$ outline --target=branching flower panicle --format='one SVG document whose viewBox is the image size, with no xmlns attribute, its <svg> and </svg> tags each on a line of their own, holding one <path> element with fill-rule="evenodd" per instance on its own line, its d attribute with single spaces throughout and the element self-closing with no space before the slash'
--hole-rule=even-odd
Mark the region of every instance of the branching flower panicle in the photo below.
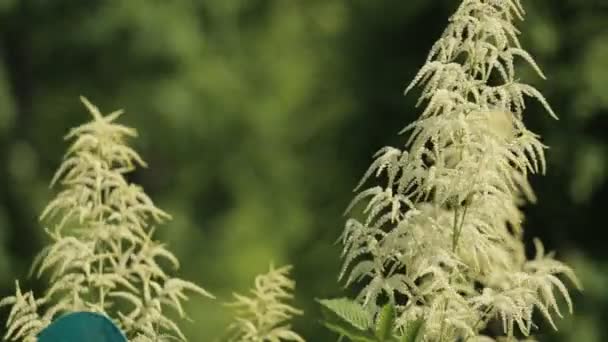
<svg viewBox="0 0 608 342">
<path fill-rule="evenodd" d="M 545 147 L 538 136 L 526 128 L 523 122 L 526 96 L 538 100 L 552 117 L 556 117 L 546 100 L 536 88 L 519 81 L 514 66 L 517 59 L 525 61 L 544 79 L 542 72 L 529 53 L 521 47 L 514 21 L 523 19 L 524 12 L 519 0 L 464 0 L 450 21 L 442 36 L 432 48 L 427 60 L 407 89 L 406 93 L 418 85 L 423 88 L 418 104 L 427 104 L 419 118 L 403 129 L 410 134 L 404 149 L 389 147 L 381 148 L 358 188 L 362 188 L 374 176 L 383 180 L 384 184 L 360 189 L 348 210 L 363 204 L 365 219 L 349 218 L 342 236 L 344 265 L 342 272 L 347 284 L 365 281 L 357 299 L 374 316 L 385 302 L 395 302 L 399 325 L 405 329 L 409 323 L 422 319 L 425 323 L 419 333 L 423 341 L 493 341 L 481 334 L 490 321 L 499 320 L 506 336 L 512 338 L 518 332 L 528 337 L 535 326 L 531 318 L 536 309 L 555 327 L 553 316 L 561 316 L 555 293 L 560 292 L 572 310 L 569 294 L 560 276 L 566 276 L 578 287 L 578 281 L 569 267 L 545 253 L 540 241 L 535 241 L 537 257 L 527 260 L 522 239 L 522 203 L 536 200 L 527 179 L 529 173 L 545 173 Z"/>
<path fill-rule="evenodd" d="M 167 314 L 167 308 L 173 308 L 181 317 L 186 317 L 181 304 L 188 299 L 186 293 L 191 292 L 211 297 L 209 293 L 195 284 L 169 275 L 162 264 L 172 265 L 176 270 L 179 265 L 177 258 L 161 243 L 153 239 L 154 226 L 165 221 L 171 217 L 156 206 L 140 187 L 127 181 L 126 174 L 146 164 L 136 152 L 126 144 L 125 139 L 136 136 L 136 130 L 114 122 L 123 112 L 119 111 L 104 115 L 84 98 L 80 98 L 93 117 L 92 121 L 71 130 L 65 138 L 73 141 L 51 183 L 61 185 L 62 189 L 43 211 L 40 218 L 49 225 L 45 230 L 52 241 L 36 258 L 31 270 L 38 276 L 49 275 L 50 285 L 42 298 L 35 299 L 31 293 L 22 294 L 18 286 L 16 295 L 4 299 L 0 304 L 13 305 L 5 339 L 35 341 L 35 335 L 61 313 L 79 311 L 89 311 L 102 313 L 113 319 L 127 335 L 140 341 L 162 341 L 171 338 L 186 339 L 177 325 Z"/>
<path fill-rule="evenodd" d="M 276 269 L 271 266 L 268 273 L 256 276 L 255 287 L 251 290 L 252 296 L 248 297 L 234 293 L 235 301 L 227 305 L 234 307 L 237 315 L 236 321 L 228 328 L 234 334 L 229 340 L 237 342 L 272 342 L 289 341 L 304 342 L 303 338 L 291 330 L 289 322 L 295 315 L 301 315 L 302 311 L 296 309 L 284 302 L 293 298 L 292 292 L 295 287 L 295 282 L 288 277 L 290 266 L 286 266 Z"/>
</svg>

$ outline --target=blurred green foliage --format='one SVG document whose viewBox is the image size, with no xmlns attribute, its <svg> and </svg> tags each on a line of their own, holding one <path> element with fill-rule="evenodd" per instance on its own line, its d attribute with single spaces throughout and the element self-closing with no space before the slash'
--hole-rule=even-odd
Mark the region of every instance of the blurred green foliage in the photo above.
<svg viewBox="0 0 608 342">
<path fill-rule="evenodd" d="M 36 217 L 52 194 L 47 185 L 67 145 L 60 140 L 68 129 L 88 119 L 78 103 L 78 95 L 84 94 L 106 111 L 126 108 L 125 122 L 139 129 L 140 138 L 133 142 L 151 167 L 133 175 L 160 207 L 171 213 L 175 219 L 158 232 L 182 261 L 181 274 L 216 294 L 218 301 L 192 299 L 188 309 L 196 323 L 182 324 L 191 341 L 211 341 L 222 335 L 231 313 L 221 302 L 229 300 L 231 291 L 246 291 L 256 274 L 264 271 L 272 260 L 277 265 L 293 263 L 297 285 L 296 296 L 306 315 L 295 322 L 296 329 L 310 341 L 330 341 L 335 338 L 318 323 L 320 309 L 313 299 L 340 296 L 344 290 L 337 281 L 340 248 L 334 245 L 343 225 L 342 211 L 352 196 L 351 190 L 371 160 L 372 152 L 387 144 L 402 144 L 397 132 L 417 115 L 413 95 L 405 98 L 401 94 L 444 27 L 458 0 L 364 1 L 315 0 L 299 1 L 266 0 L 147 1 L 0 0 L 0 283 L 2 297 L 12 292 L 14 278 L 24 278 L 34 253 L 47 241 Z M 527 112 L 528 123 L 548 143 L 549 175 L 533 179 L 540 203 L 527 209 L 527 238 L 539 236 L 562 257 L 572 259 L 587 289 L 577 299 L 575 316 L 562 321 L 560 332 L 540 337 L 548 341 L 606 341 L 608 337 L 600 317 L 608 311 L 607 251 L 604 245 L 605 205 L 608 194 L 608 38 L 608 5 L 602 0 L 541 0 L 525 2 L 528 18 L 521 25 L 523 41 L 550 78 L 538 85 L 561 118 L 554 122 L 531 102 Z M 38 290 L 45 284 L 34 278 L 26 285 Z M 537 83 L 530 71 L 521 76 Z"/>
</svg>

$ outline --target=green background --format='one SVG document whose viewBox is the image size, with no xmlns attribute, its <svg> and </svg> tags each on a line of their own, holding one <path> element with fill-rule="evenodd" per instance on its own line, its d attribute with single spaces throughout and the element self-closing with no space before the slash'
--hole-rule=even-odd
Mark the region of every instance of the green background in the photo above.
<svg viewBox="0 0 608 342">
<path fill-rule="evenodd" d="M 89 119 L 77 96 L 84 95 L 106 112 L 124 107 L 123 123 L 136 127 L 141 136 L 132 143 L 150 165 L 132 176 L 160 206 L 175 218 L 157 232 L 182 261 L 181 276 L 195 281 L 218 297 L 218 301 L 194 297 L 187 306 L 194 323 L 184 321 L 181 326 L 191 341 L 213 341 L 222 335 L 231 313 L 222 303 L 230 300 L 232 291 L 246 292 L 256 274 L 266 271 L 269 264 L 294 264 L 297 304 L 306 314 L 294 321 L 295 329 L 309 341 L 332 341 L 336 338 L 320 326 L 316 298 L 339 296 L 345 291 L 337 280 L 340 246 L 335 244 L 344 224 L 343 210 L 353 196 L 352 189 L 369 164 L 374 151 L 386 145 L 401 146 L 405 140 L 396 133 L 417 116 L 415 93 L 403 98 L 402 91 L 412 79 L 460 1 L 454 0 L 172 0 L 99 1 L 95 0 L 0 0 L 0 296 L 12 294 L 16 277 L 38 293 L 45 288 L 43 281 L 27 280 L 27 270 L 36 252 L 47 242 L 37 216 L 55 191 L 47 187 L 67 145 L 61 139 L 68 129 Z M 522 41 L 549 77 L 542 83 L 527 66 L 519 68 L 521 77 L 541 89 L 561 119 L 555 122 L 530 100 L 525 122 L 548 143 L 548 175 L 532 179 L 540 203 L 527 207 L 526 242 L 537 236 L 574 266 L 585 287 L 583 294 L 575 293 L 575 315 L 558 322 L 558 334 L 542 323 L 541 341 L 608 341 L 606 322 L 608 307 L 608 266 L 605 234 L 608 187 L 608 3 L 603 0 L 523 0 L 529 15 L 521 25 Z"/>
</svg>

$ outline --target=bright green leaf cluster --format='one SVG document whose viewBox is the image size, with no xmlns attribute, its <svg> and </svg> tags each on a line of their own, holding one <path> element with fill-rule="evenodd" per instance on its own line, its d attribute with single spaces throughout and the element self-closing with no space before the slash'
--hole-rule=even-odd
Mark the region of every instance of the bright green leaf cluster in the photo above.
<svg viewBox="0 0 608 342">
<path fill-rule="evenodd" d="M 329 329 L 343 337 L 347 337 L 354 342 L 416 342 L 421 335 L 421 329 L 423 324 L 422 320 L 411 321 L 409 325 L 400 327 L 397 326 L 395 305 L 391 303 L 385 304 L 375 319 L 361 304 L 347 298 L 340 298 L 336 299 L 330 299 L 318 300 L 322 306 L 325 318 L 323 324 Z"/>
</svg>

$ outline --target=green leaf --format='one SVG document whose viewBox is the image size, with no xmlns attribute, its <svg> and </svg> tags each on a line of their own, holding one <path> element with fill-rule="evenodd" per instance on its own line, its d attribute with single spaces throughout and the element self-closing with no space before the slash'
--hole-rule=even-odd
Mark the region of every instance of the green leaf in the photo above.
<svg viewBox="0 0 608 342">
<path fill-rule="evenodd" d="M 371 326 L 371 319 L 370 315 L 361 305 L 354 301 L 347 298 L 339 298 L 337 299 L 326 299 L 316 300 L 325 308 L 324 313 L 336 316 L 356 328 L 363 331 L 368 330 Z"/>
<path fill-rule="evenodd" d="M 349 339 L 354 342 L 377 342 L 376 338 L 368 331 L 364 331 L 356 328 L 348 323 L 344 321 L 330 320 L 326 320 L 321 322 L 330 330 L 336 333 L 341 336 L 347 337 Z"/>
<path fill-rule="evenodd" d="M 409 322 L 406 326 L 405 333 L 401 337 L 400 342 L 413 342 L 417 341 L 422 329 L 422 326 L 424 322 L 422 318 Z"/>
<path fill-rule="evenodd" d="M 380 342 L 386 341 L 392 337 L 392 333 L 394 326 L 395 317 L 396 315 L 394 305 L 391 303 L 387 303 L 382 309 L 378 315 L 376 322 L 375 335 Z"/>
</svg>

